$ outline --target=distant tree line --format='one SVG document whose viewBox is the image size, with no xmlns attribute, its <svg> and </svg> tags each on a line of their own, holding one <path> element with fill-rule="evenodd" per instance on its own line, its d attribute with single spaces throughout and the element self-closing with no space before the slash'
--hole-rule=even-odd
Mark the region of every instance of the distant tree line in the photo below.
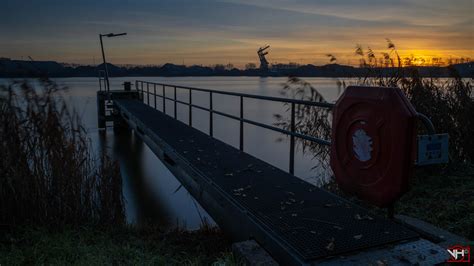
<svg viewBox="0 0 474 266">
<path fill-rule="evenodd" d="M 218 64 L 211 67 L 196 65 L 191 66 L 179 65 L 168 63 L 161 66 L 119 66 L 108 64 L 109 75 L 113 77 L 130 76 L 287 76 L 310 77 L 358 77 L 370 75 L 376 67 L 378 73 L 382 73 L 389 74 L 395 70 L 394 63 L 388 55 L 380 58 L 371 57 L 367 60 L 361 60 L 360 67 L 356 67 L 337 64 L 337 58 L 332 55 L 327 55 L 330 59 L 330 64 L 321 66 L 317 66 L 310 64 L 305 65 L 291 64 L 277 64 L 268 70 L 264 71 L 260 70 L 255 63 L 250 63 L 246 64 L 244 69 L 238 69 L 232 64 Z M 12 60 L 0 58 L 0 77 L 42 77 L 46 76 L 51 77 L 97 77 L 99 70 L 103 70 L 103 65 L 93 66 L 71 65 L 62 64 L 52 61 L 34 61 Z M 449 72 L 448 67 L 443 67 L 438 59 L 432 58 L 430 62 L 430 66 L 420 63 L 420 59 L 400 58 L 404 67 L 417 69 L 421 76 L 430 77 L 449 77 Z M 462 77 L 474 77 L 474 62 L 468 61 L 464 57 L 462 63 L 452 65 Z"/>
</svg>

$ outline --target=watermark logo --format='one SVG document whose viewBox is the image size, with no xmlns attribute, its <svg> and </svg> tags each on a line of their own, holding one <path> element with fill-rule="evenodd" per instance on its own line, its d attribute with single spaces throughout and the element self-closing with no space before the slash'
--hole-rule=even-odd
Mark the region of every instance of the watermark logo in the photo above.
<svg viewBox="0 0 474 266">
<path fill-rule="evenodd" d="M 455 245 L 447 248 L 448 254 L 449 252 L 450 257 L 447 262 L 452 262 L 469 263 L 470 261 L 470 247 L 468 246 Z"/>
</svg>

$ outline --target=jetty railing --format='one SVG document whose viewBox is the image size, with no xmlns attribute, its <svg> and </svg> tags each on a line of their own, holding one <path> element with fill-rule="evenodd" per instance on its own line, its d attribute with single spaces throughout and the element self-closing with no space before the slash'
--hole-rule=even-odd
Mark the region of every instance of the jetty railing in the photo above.
<svg viewBox="0 0 474 266">
<path fill-rule="evenodd" d="M 256 95 L 241 93 L 191 87 L 160 83 L 136 80 L 135 85 L 136 90 L 142 93 L 143 97 L 143 102 L 150 106 L 150 96 L 153 96 L 153 107 L 157 110 L 157 97 L 162 99 L 162 112 L 166 115 L 166 100 L 172 101 L 174 105 L 174 118 L 177 119 L 177 103 L 188 106 L 188 124 L 192 127 L 192 108 L 194 108 L 209 112 L 209 135 L 213 137 L 213 118 L 214 114 L 224 116 L 240 122 L 240 131 L 239 150 L 244 151 L 244 123 L 250 124 L 256 126 L 285 134 L 290 136 L 289 165 L 289 172 L 294 175 L 295 138 L 298 138 L 317 143 L 321 145 L 331 145 L 330 141 L 303 134 L 296 132 L 295 119 L 295 113 L 296 105 L 302 105 L 313 106 L 321 108 L 332 109 L 334 104 L 323 102 L 317 102 L 268 96 Z M 287 130 L 248 119 L 244 117 L 244 100 L 245 98 L 284 103 L 291 105 L 290 130 Z M 234 96 L 240 98 L 240 115 L 238 116 L 216 110 L 213 107 L 213 94 Z M 192 91 L 205 92 L 209 94 L 209 107 L 194 104 L 192 101 Z M 177 90 L 181 90 L 188 91 L 188 102 L 177 99 Z M 173 96 L 169 97 L 165 92 L 172 89 Z M 161 89 L 161 94 L 156 93 Z"/>
</svg>

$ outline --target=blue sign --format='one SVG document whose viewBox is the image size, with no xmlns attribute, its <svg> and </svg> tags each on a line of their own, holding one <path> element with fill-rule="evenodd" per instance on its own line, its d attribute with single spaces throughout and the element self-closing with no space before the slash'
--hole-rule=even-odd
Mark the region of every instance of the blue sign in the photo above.
<svg viewBox="0 0 474 266">
<path fill-rule="evenodd" d="M 448 162 L 448 156 L 449 134 L 434 134 L 432 135 L 418 135 L 418 148 L 417 165 L 421 165 L 440 164 Z"/>
</svg>

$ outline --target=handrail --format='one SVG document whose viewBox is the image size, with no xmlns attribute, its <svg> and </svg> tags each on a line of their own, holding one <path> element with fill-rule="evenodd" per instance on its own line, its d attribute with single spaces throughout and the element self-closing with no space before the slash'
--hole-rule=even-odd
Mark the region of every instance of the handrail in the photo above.
<svg viewBox="0 0 474 266">
<path fill-rule="evenodd" d="M 235 96 L 241 96 L 245 98 L 249 98 L 280 102 L 300 104 L 325 108 L 331 108 L 335 105 L 331 103 L 321 102 L 314 102 L 305 100 L 291 99 L 281 97 L 267 96 L 233 92 L 199 88 L 186 86 L 182 86 L 171 84 L 160 83 L 152 82 L 138 80 L 135 82 L 141 82 L 160 86 L 181 88 L 182 89 L 186 89 L 195 91 L 208 92 L 219 94 Z"/>
<path fill-rule="evenodd" d="M 299 133 L 296 132 L 295 123 L 295 104 L 304 105 L 330 109 L 334 106 L 334 104 L 322 102 L 314 102 L 310 101 L 258 95 L 249 94 L 215 90 L 176 85 L 136 80 L 135 85 L 136 90 L 142 93 L 142 95 L 146 93 L 146 99 L 142 97 L 144 103 L 150 106 L 150 95 L 154 97 L 154 108 L 157 109 L 156 102 L 156 97 L 162 98 L 163 102 L 163 113 L 166 114 L 166 100 L 174 101 L 174 118 L 177 119 L 177 103 L 189 106 L 189 119 L 188 124 L 192 127 L 192 108 L 194 108 L 209 112 L 209 135 L 213 137 L 213 113 L 236 120 L 240 122 L 240 134 L 239 149 L 243 152 L 244 134 L 243 129 L 244 123 L 250 124 L 267 129 L 288 135 L 290 136 L 290 152 L 289 173 L 294 174 L 295 137 L 323 145 L 331 145 L 330 141 Z M 244 100 L 245 98 L 286 103 L 291 105 L 291 111 L 290 130 L 287 130 L 244 118 Z M 240 116 L 237 116 L 223 112 L 218 111 L 213 109 L 213 94 L 217 94 L 233 96 L 240 98 Z M 192 103 L 192 91 L 209 92 L 209 108 L 198 105 Z M 177 99 L 177 89 L 189 90 L 189 102 L 182 101 Z M 166 96 L 166 88 L 174 88 L 174 98 Z M 157 94 L 157 86 L 162 86 L 162 94 Z M 149 91 L 153 88 L 153 92 Z M 146 83 L 146 89 L 144 86 Z"/>
</svg>

